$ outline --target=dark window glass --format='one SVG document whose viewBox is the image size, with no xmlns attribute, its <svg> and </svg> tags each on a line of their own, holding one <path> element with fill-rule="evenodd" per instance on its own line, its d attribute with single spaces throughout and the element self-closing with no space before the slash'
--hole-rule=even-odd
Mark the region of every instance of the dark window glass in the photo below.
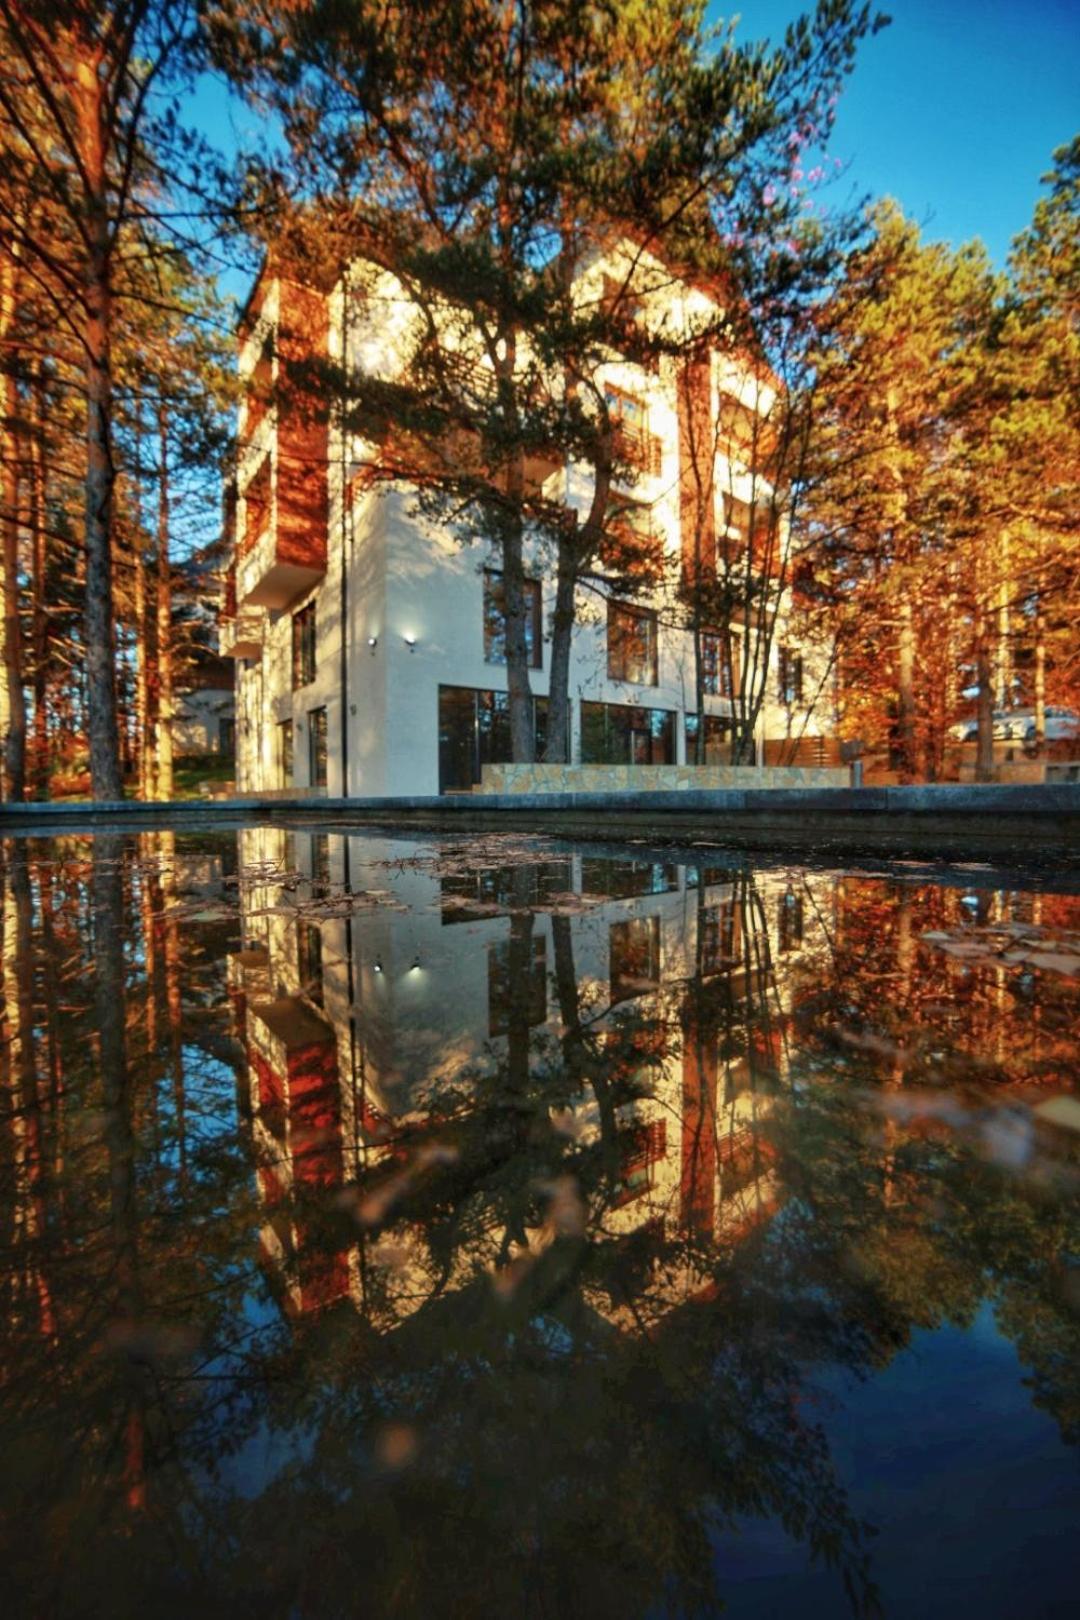
<svg viewBox="0 0 1080 1620">
<path fill-rule="evenodd" d="M 584 857 L 582 861 L 582 892 L 589 894 L 600 894 L 622 899 L 672 892 L 678 889 L 677 867 L 651 862 L 612 860 L 595 857 Z"/>
<path fill-rule="evenodd" d="M 658 684 L 657 640 L 657 617 L 655 612 L 608 600 L 608 654 L 607 665 L 609 678 L 654 686 Z"/>
<path fill-rule="evenodd" d="M 309 786 L 327 786 L 327 711 L 324 706 L 309 712 Z"/>
<path fill-rule="evenodd" d="M 440 792 L 467 791 L 480 782 L 483 764 L 510 763 L 512 755 L 507 693 L 462 687 L 440 686 L 438 694 L 439 754 Z M 539 759 L 547 745 L 547 698 L 536 696 L 533 700 L 535 751 Z"/>
<path fill-rule="evenodd" d="M 781 646 L 779 650 L 778 667 L 778 684 L 780 700 L 788 707 L 803 701 L 803 662 L 801 654 L 786 646 Z"/>
<path fill-rule="evenodd" d="M 705 975 L 726 971 L 737 964 L 736 912 L 733 902 L 729 902 L 705 908 L 701 917 L 700 960 L 700 972 Z"/>
<path fill-rule="evenodd" d="M 311 602 L 292 616 L 292 685 L 294 690 L 315 680 L 316 664 L 316 637 L 315 603 Z"/>
<path fill-rule="evenodd" d="M 582 763 L 619 764 L 673 764 L 675 760 L 675 714 L 671 711 L 627 705 L 605 704 L 584 700 L 582 704 Z"/>
<path fill-rule="evenodd" d="M 516 969 L 514 940 L 504 940 L 489 946 L 489 1036 L 494 1037 L 507 1034 L 515 1014 L 522 1017 L 531 1028 L 543 1023 L 547 1015 L 546 1001 L 547 979 L 545 936 L 541 935 L 530 940 L 531 954 L 527 978 Z M 521 998 L 516 1007 L 514 998 Z"/>
<path fill-rule="evenodd" d="M 311 878 L 315 892 L 326 894 L 330 882 L 330 862 L 329 833 L 318 833 L 311 836 Z"/>
<path fill-rule="evenodd" d="M 611 925 L 609 939 L 610 991 L 612 1003 L 638 996 L 658 988 L 660 980 L 660 916 L 631 918 Z"/>
<path fill-rule="evenodd" d="M 299 988 L 304 995 L 321 1005 L 323 998 L 323 978 L 321 932 L 319 926 L 301 919 L 297 925 L 297 951 Z"/>
<path fill-rule="evenodd" d="M 730 698 L 738 682 L 737 667 L 735 663 L 735 652 L 728 638 L 715 631 L 705 630 L 700 637 L 702 673 L 702 686 L 705 694 Z"/>
<path fill-rule="evenodd" d="M 235 718 L 223 717 L 219 719 L 219 752 L 224 756 L 231 756 L 235 755 L 236 729 Z"/>
<path fill-rule="evenodd" d="M 502 574 L 492 570 L 484 570 L 484 637 L 485 659 L 488 663 L 506 663 L 506 634 L 505 597 Z M 525 635 L 529 665 L 535 668 L 542 668 L 542 603 L 540 581 L 528 579 L 523 582 L 526 614 Z"/>
<path fill-rule="evenodd" d="M 730 744 L 733 728 L 729 720 L 722 716 L 704 715 L 705 736 L 704 765 L 717 765 L 730 763 Z M 685 717 L 686 747 L 686 763 L 697 763 L 697 740 L 702 719 L 696 714 L 688 713 Z"/>
<path fill-rule="evenodd" d="M 281 785 L 286 788 L 292 786 L 293 780 L 293 722 L 291 720 L 278 723 L 278 757 Z"/>
<path fill-rule="evenodd" d="M 542 909 L 551 904 L 551 896 L 568 894 L 572 888 L 572 866 L 570 862 L 559 861 L 521 867 L 489 868 L 444 876 L 441 881 L 442 921 L 444 925 L 473 920 L 478 915 L 490 915 L 494 909 Z"/>
<path fill-rule="evenodd" d="M 651 1190 L 654 1179 L 654 1166 L 666 1157 L 666 1120 L 662 1118 L 644 1123 L 636 1122 L 618 1133 L 619 1169 L 618 1184 L 614 1201 L 615 1207 L 621 1207 Z"/>
<path fill-rule="evenodd" d="M 784 953 L 802 942 L 804 929 L 803 906 L 803 896 L 789 890 L 780 898 L 778 910 L 778 938 L 779 950 Z"/>
</svg>

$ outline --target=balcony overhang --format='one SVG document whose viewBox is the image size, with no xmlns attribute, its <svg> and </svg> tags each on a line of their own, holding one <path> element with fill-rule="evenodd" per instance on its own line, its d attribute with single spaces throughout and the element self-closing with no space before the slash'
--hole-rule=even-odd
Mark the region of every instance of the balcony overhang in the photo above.
<svg viewBox="0 0 1080 1620">
<path fill-rule="evenodd" d="M 264 628 L 262 614 L 242 613 L 230 618 L 222 618 L 219 623 L 219 649 L 222 657 L 241 659 L 256 659 L 262 655 Z"/>
<path fill-rule="evenodd" d="M 306 535 L 290 532 L 282 526 L 276 531 L 271 527 L 266 528 L 236 562 L 236 593 L 240 609 L 260 608 L 281 611 L 322 580 L 326 570 L 326 547 L 325 526 L 312 526 L 313 533 Z"/>
</svg>

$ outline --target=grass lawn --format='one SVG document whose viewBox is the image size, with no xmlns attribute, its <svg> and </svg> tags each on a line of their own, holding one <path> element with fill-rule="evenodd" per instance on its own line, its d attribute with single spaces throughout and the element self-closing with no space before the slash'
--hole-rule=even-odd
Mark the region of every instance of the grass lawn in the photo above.
<svg viewBox="0 0 1080 1620">
<path fill-rule="evenodd" d="M 235 768 L 233 760 L 210 756 L 204 759 L 177 761 L 174 767 L 174 798 L 178 800 L 202 798 L 207 791 L 211 793 L 223 790 L 234 782 Z"/>
</svg>

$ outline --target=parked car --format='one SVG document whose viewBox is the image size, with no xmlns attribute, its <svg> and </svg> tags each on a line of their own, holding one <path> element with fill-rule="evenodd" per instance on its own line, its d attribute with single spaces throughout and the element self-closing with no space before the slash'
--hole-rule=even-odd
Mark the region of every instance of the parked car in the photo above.
<svg viewBox="0 0 1080 1620">
<path fill-rule="evenodd" d="M 995 741 L 1019 740 L 1027 734 L 1027 729 L 1034 724 L 1034 711 L 1030 708 L 999 710 L 993 712 L 993 737 Z M 975 716 L 949 727 L 949 736 L 954 740 L 965 742 L 977 741 L 978 735 L 978 722 Z"/>
<path fill-rule="evenodd" d="M 1045 714 L 1044 737 L 1046 741 L 1070 740 L 1080 738 L 1080 715 L 1075 710 L 1054 706 L 1046 706 Z M 1036 727 L 1033 715 L 1024 735 L 1026 743 L 1034 744 L 1036 740 Z"/>
</svg>

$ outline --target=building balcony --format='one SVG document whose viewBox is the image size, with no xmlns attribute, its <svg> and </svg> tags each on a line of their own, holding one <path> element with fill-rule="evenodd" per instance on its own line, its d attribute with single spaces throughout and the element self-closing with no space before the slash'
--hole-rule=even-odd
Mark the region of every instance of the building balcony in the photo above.
<svg viewBox="0 0 1080 1620">
<path fill-rule="evenodd" d="M 244 609 L 259 608 L 283 610 L 325 576 L 327 554 L 325 504 L 310 513 L 310 523 L 305 524 L 297 511 L 283 512 L 280 498 L 278 523 L 267 523 L 238 546 L 236 562 L 236 590 L 238 602 Z"/>
<path fill-rule="evenodd" d="M 222 616 L 219 622 L 219 651 L 222 658 L 257 659 L 262 653 L 264 630 L 263 613 L 259 612 L 240 612 L 232 616 Z"/>
<path fill-rule="evenodd" d="M 629 465 L 637 474 L 652 477 L 660 477 L 662 469 L 662 442 L 660 438 L 646 429 L 622 423 L 615 426 L 612 438 L 612 450 L 617 461 Z"/>
</svg>

